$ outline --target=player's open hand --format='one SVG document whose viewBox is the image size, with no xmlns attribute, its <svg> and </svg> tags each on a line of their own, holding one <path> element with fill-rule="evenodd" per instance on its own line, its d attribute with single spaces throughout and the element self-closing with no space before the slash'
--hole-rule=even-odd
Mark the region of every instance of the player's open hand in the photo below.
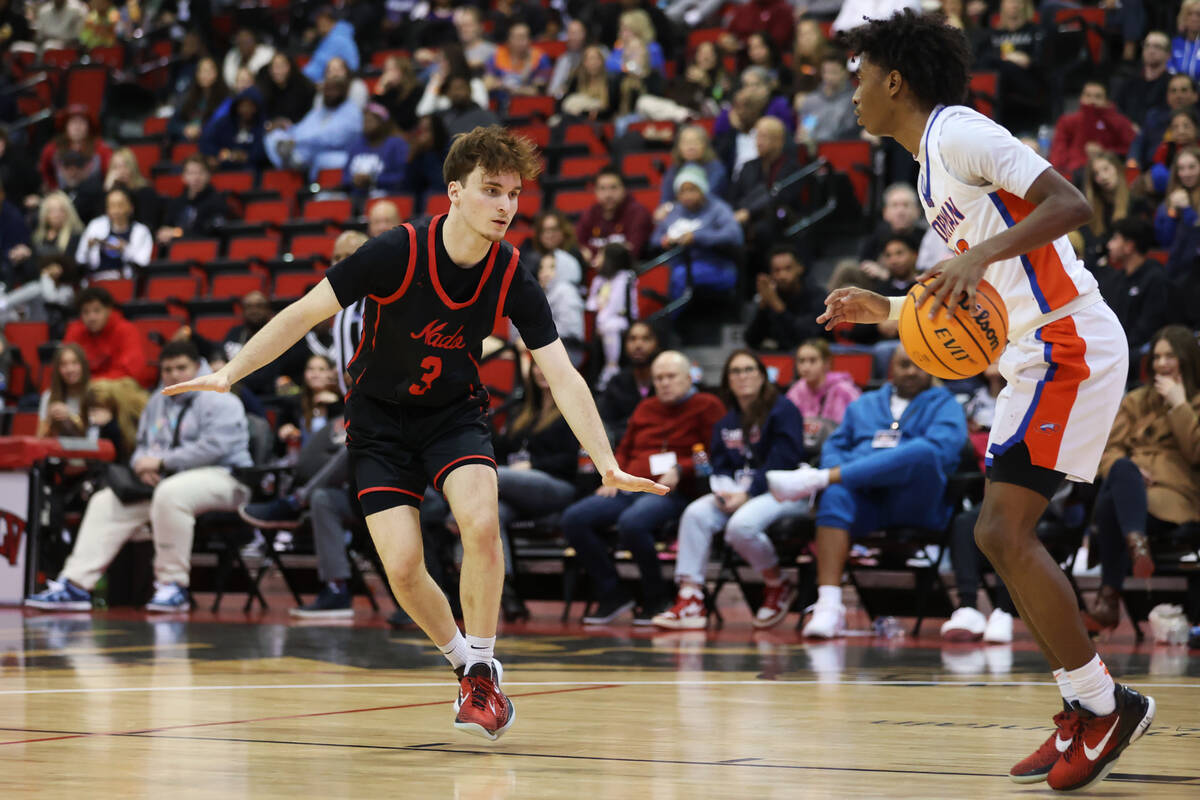
<svg viewBox="0 0 1200 800">
<path fill-rule="evenodd" d="M 889 317 L 890 305 L 889 299 L 871 291 L 855 287 L 846 287 L 832 291 L 825 300 L 826 310 L 815 320 L 820 324 L 824 324 L 826 330 L 832 330 L 838 325 L 844 323 L 880 323 Z"/>
<path fill-rule="evenodd" d="M 625 491 L 644 492 L 659 495 L 664 495 L 671 491 L 669 487 L 649 479 L 634 476 L 619 470 L 607 470 L 603 477 L 603 486 Z"/>
<path fill-rule="evenodd" d="M 945 308 L 949 314 L 950 309 L 959 302 L 960 295 L 966 295 L 967 308 L 974 308 L 976 289 L 986 270 L 987 264 L 971 250 L 967 251 L 937 264 L 928 271 L 918 277 L 919 282 L 934 276 L 925 293 L 916 300 L 917 310 L 925 309 L 930 319 L 934 318 L 939 310 Z"/>
<path fill-rule="evenodd" d="M 218 371 L 166 387 L 161 392 L 166 395 L 174 395 L 194 391 L 212 391 L 225 393 L 230 391 L 231 383 L 223 369 Z"/>
</svg>

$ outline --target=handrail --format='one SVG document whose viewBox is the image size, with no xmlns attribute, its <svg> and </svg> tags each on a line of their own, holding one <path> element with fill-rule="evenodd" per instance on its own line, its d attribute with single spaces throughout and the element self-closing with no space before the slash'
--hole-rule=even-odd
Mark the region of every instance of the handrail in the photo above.
<svg viewBox="0 0 1200 800">
<path fill-rule="evenodd" d="M 782 191 L 794 184 L 811 177 L 823 169 L 829 166 L 829 162 L 823 157 L 819 157 L 818 159 L 795 172 L 788 175 L 771 185 L 768 190 L 772 198 L 777 198 Z"/>
<path fill-rule="evenodd" d="M 835 196 L 830 196 L 822 206 L 794 223 L 785 230 L 783 234 L 785 238 L 792 238 L 806 231 L 817 223 L 832 215 L 836 211 L 837 201 Z"/>
</svg>

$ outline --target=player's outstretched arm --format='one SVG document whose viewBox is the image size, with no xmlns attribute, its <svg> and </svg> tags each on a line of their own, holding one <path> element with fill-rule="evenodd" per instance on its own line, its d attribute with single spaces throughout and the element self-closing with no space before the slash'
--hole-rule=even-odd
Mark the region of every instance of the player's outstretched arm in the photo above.
<svg viewBox="0 0 1200 800">
<path fill-rule="evenodd" d="M 579 441 L 591 458 L 603 480 L 605 486 L 627 491 L 644 492 L 663 495 L 669 492 L 669 487 L 645 478 L 630 475 L 619 469 L 590 391 L 585 381 L 572 364 L 561 340 L 556 340 L 549 345 L 530 351 L 546 378 L 558 407 Z"/>
<path fill-rule="evenodd" d="M 876 293 L 856 287 L 847 287 L 834 290 L 825 299 L 826 310 L 816 320 L 819 324 L 823 324 L 827 330 L 832 330 L 838 325 L 844 323 L 878 323 L 888 320 L 890 309 L 889 299 Z"/>
<path fill-rule="evenodd" d="M 241 379 L 273 361 L 305 335 L 313 326 L 337 313 L 341 307 L 327 279 L 323 280 L 300 299 L 289 305 L 267 323 L 261 330 L 248 340 L 236 356 L 224 367 L 216 372 L 164 388 L 163 393 L 169 395 L 192 391 L 209 391 L 226 392 Z"/>
</svg>

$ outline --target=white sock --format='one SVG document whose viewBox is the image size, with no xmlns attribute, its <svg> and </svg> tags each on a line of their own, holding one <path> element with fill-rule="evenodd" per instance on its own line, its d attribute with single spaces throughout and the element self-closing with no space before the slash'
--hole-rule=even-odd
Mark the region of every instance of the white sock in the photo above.
<svg viewBox="0 0 1200 800">
<path fill-rule="evenodd" d="M 1082 707 L 1098 716 L 1107 716 L 1115 711 L 1114 682 L 1098 653 L 1085 665 L 1077 669 L 1068 671 L 1067 675 Z"/>
<path fill-rule="evenodd" d="M 465 637 L 467 650 L 466 663 L 468 670 L 476 663 L 487 663 L 490 668 L 494 653 L 496 637 L 479 637 L 468 635 Z"/>
<path fill-rule="evenodd" d="M 1076 694 L 1065 669 L 1060 668 L 1053 671 L 1053 675 L 1063 698 L 1069 704 L 1077 703 L 1079 699 Z"/>
<path fill-rule="evenodd" d="M 839 586 L 818 586 L 818 604 L 825 605 L 842 605 L 842 588 Z"/>
<path fill-rule="evenodd" d="M 466 665 L 468 657 L 467 643 L 460 631 L 456 628 L 454 638 L 448 643 L 439 647 L 439 649 L 449 662 L 453 669 Z"/>
<path fill-rule="evenodd" d="M 699 598 L 703 597 L 703 592 L 699 587 L 691 584 L 682 584 L 679 591 L 680 597 L 688 597 Z"/>
</svg>

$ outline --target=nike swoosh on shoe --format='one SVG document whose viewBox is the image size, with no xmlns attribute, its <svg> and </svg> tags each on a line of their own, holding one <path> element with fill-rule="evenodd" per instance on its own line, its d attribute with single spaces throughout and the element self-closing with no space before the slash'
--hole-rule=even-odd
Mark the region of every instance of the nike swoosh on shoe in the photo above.
<svg viewBox="0 0 1200 800">
<path fill-rule="evenodd" d="M 1055 743 L 1056 750 L 1061 753 L 1065 752 L 1070 746 L 1074 737 L 1064 740 L 1056 734 Z"/>
<path fill-rule="evenodd" d="M 1099 756 L 1117 728 L 1119 723 L 1119 719 L 1114 721 L 1105 735 L 1100 741 L 1098 745 L 1094 748 L 1087 745 L 1086 740 L 1084 743 L 1084 754 L 1089 761 L 1095 761 Z"/>
</svg>

